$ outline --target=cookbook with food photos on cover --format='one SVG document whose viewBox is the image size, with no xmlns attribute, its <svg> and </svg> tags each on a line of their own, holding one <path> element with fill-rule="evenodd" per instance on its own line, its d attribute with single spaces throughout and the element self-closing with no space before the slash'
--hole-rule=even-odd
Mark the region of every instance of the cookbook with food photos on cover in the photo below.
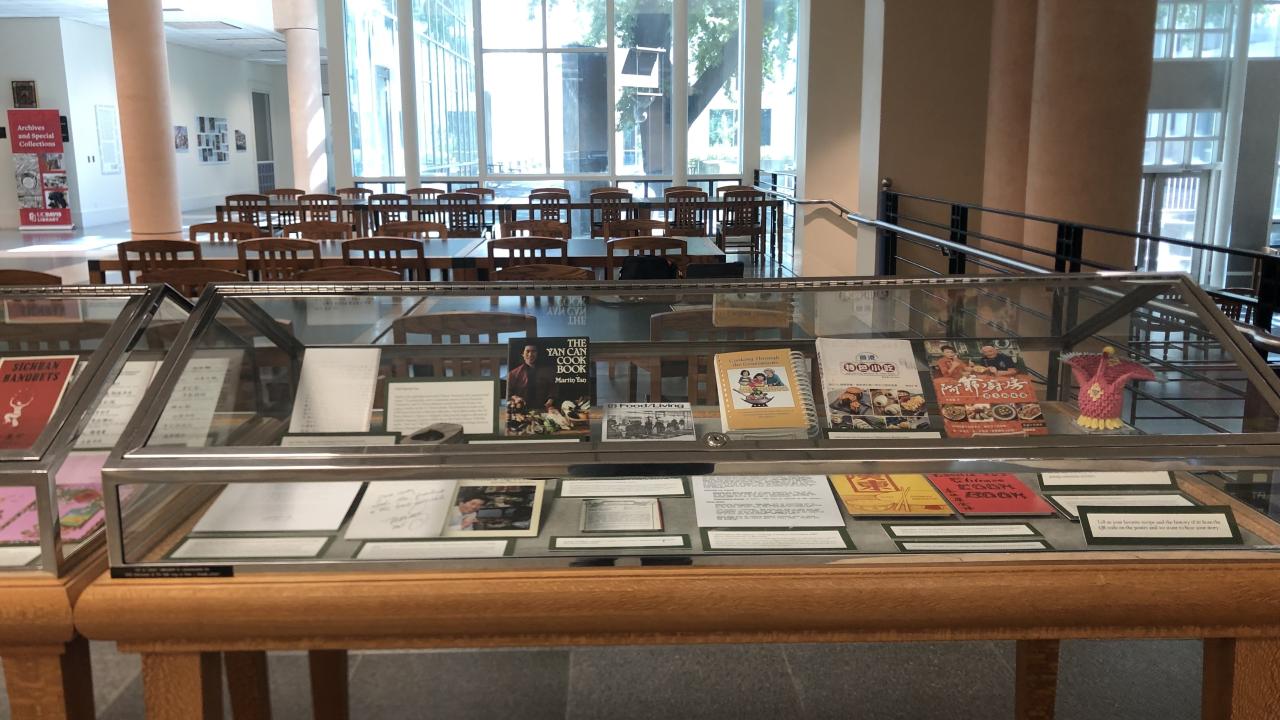
<svg viewBox="0 0 1280 720">
<path fill-rule="evenodd" d="M 964 340 L 924 341 L 934 389 L 947 436 L 959 438 L 1005 435 L 1023 436 L 1048 434 L 1042 408 L 1037 400 L 1034 383 L 1026 369 L 1021 349 L 1014 340 Z"/>
<path fill-rule="evenodd" d="M 874 340 L 817 338 L 816 347 L 822 378 L 823 397 L 831 437 L 870 436 L 878 432 L 916 432 L 926 436 L 939 437 L 939 432 L 931 431 L 927 403 L 911 341 L 895 339 Z"/>
</svg>

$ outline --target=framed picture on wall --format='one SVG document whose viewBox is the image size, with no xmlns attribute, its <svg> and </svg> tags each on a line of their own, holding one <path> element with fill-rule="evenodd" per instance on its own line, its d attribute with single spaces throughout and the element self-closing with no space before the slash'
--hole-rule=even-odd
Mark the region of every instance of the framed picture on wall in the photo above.
<svg viewBox="0 0 1280 720">
<path fill-rule="evenodd" d="M 207 164 L 217 164 L 229 162 L 230 146 L 228 119 L 210 116 L 197 116 L 197 146 L 200 150 L 200 162 Z"/>
<path fill-rule="evenodd" d="M 187 126 L 174 126 L 174 143 L 175 151 L 181 153 L 185 153 L 189 151 L 189 136 Z"/>
<path fill-rule="evenodd" d="M 38 108 L 38 101 L 35 80 L 16 80 L 11 82 L 13 105 L 14 109 Z"/>
<path fill-rule="evenodd" d="M 119 174 L 122 170 L 122 156 L 118 114 L 115 106 L 105 105 L 96 105 L 95 110 L 96 115 L 101 175 Z"/>
<path fill-rule="evenodd" d="M 234 131 L 235 147 L 236 152 L 247 152 L 247 135 L 242 131 L 238 129 Z"/>
</svg>

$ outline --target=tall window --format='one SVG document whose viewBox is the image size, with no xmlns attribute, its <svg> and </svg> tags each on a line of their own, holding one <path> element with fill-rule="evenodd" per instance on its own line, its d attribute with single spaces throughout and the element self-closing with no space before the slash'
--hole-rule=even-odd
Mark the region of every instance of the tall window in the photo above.
<svg viewBox="0 0 1280 720">
<path fill-rule="evenodd" d="M 1251 21 L 1249 45 L 1249 57 L 1280 57 L 1280 0 L 1254 0 Z"/>
<path fill-rule="evenodd" d="M 404 174 L 402 120 L 396 11 L 394 0 L 346 0 L 345 27 L 347 78 L 350 111 L 353 174 L 370 177 L 400 175 Z"/>
<path fill-rule="evenodd" d="M 797 47 L 796 40 L 798 0 L 777 0 L 765 5 L 764 34 L 761 140 L 760 165 L 762 170 L 783 171 L 794 171 L 796 167 L 795 153 L 797 81 Z"/>
<path fill-rule="evenodd" d="M 741 145 L 740 136 L 741 78 L 741 61 L 739 49 L 741 43 L 740 0 L 688 0 L 689 64 L 688 111 L 688 170 L 691 175 L 738 174 L 740 169 Z"/>
<path fill-rule="evenodd" d="M 1229 55 L 1230 40 L 1229 35 L 1232 17 L 1232 2 L 1221 0 L 1183 0 L 1176 2 L 1161 1 L 1157 7 L 1156 32 L 1152 55 L 1157 59 L 1221 58 Z"/>
<path fill-rule="evenodd" d="M 1186 112 L 1149 112 L 1148 117 L 1143 163 L 1147 168 L 1158 168 L 1165 171 L 1189 167 L 1200 167 L 1212 165 L 1218 161 L 1221 144 L 1221 113 L 1217 111 Z"/>
<path fill-rule="evenodd" d="M 423 176 L 475 176 L 479 169 L 479 153 L 477 142 L 472 0 L 414 0 L 413 11 L 420 167 Z"/>
<path fill-rule="evenodd" d="M 629 0 L 615 3 L 614 51 L 615 59 L 614 77 L 616 112 L 615 124 L 616 174 L 669 176 L 673 170 L 672 113 L 672 0 Z"/>
</svg>

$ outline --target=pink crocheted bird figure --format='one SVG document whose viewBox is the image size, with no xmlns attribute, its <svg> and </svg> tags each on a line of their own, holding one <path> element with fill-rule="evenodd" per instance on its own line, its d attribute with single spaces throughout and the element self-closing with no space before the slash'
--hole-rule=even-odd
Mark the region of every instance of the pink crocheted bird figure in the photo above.
<svg viewBox="0 0 1280 720">
<path fill-rule="evenodd" d="M 1107 346 L 1099 353 L 1080 353 L 1067 355 L 1062 358 L 1071 368 L 1079 387 L 1077 402 L 1080 412 L 1076 423 L 1087 430 L 1116 430 L 1124 427 L 1121 417 L 1124 386 L 1131 380 L 1155 380 L 1155 374 L 1147 367 L 1134 361 L 1117 358 L 1114 347 Z"/>
</svg>

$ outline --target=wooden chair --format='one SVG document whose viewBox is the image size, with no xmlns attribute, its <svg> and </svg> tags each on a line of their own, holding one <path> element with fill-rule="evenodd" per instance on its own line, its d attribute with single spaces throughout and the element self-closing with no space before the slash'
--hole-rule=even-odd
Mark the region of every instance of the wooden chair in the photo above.
<svg viewBox="0 0 1280 720">
<path fill-rule="evenodd" d="M 15 286 L 43 286 L 62 285 L 62 280 L 61 276 L 36 271 L 17 269 L 0 269 L 0 285 Z"/>
<path fill-rule="evenodd" d="M 336 194 L 344 200 L 352 200 L 361 201 L 366 200 L 373 194 L 371 189 L 360 187 L 348 187 L 346 188 L 340 188 L 336 190 Z"/>
<path fill-rule="evenodd" d="M 697 189 L 669 189 L 665 193 L 665 204 L 664 215 L 671 233 L 682 236 L 704 237 L 709 235 L 712 216 L 711 207 L 708 202 L 708 193 Z"/>
<path fill-rule="evenodd" d="M 232 271 L 205 267 L 185 267 L 162 270 L 157 270 L 141 274 L 138 279 L 139 283 L 163 283 L 172 287 L 187 298 L 196 298 L 202 293 L 206 285 L 213 283 L 246 282 L 247 276 Z"/>
<path fill-rule="evenodd" d="M 228 211 L 227 216 L 229 221 L 249 224 L 264 230 L 270 230 L 269 206 L 270 198 L 264 194 L 234 194 L 225 197 L 225 201 Z"/>
<path fill-rule="evenodd" d="M 354 226 L 345 222 L 323 221 L 304 221 L 285 226 L 282 230 L 282 237 L 296 237 L 314 240 L 347 240 L 354 236 Z"/>
<path fill-rule="evenodd" d="M 300 206 L 300 222 L 315 221 L 323 221 L 336 222 L 341 219 L 342 211 L 342 200 L 340 196 L 335 194 L 305 194 L 297 197 L 297 201 Z"/>
<path fill-rule="evenodd" d="M 343 265 L 323 267 L 298 272 L 293 280 L 300 282 L 398 282 L 403 280 L 400 274 L 392 270 L 374 267 L 362 266 Z"/>
<path fill-rule="evenodd" d="M 535 264 L 511 265 L 489 272 L 489 279 L 495 281 L 581 281 L 594 279 L 594 272 L 589 268 L 559 264 L 544 264 Z"/>
<path fill-rule="evenodd" d="M 554 220 L 532 219 L 530 220 L 518 220 L 501 223 L 496 229 L 500 230 L 503 237 L 537 236 L 548 237 L 556 237 L 565 240 L 570 239 L 570 224 Z"/>
<path fill-rule="evenodd" d="M 407 189 L 407 194 L 414 200 L 430 199 L 444 192 L 446 192 L 438 188 L 426 187 Z"/>
<path fill-rule="evenodd" d="M 618 238 L 652 236 L 656 233 L 663 235 L 667 234 L 668 226 L 666 221 L 645 219 L 633 219 L 613 222 L 606 225 L 603 230 L 603 237 L 607 240 Z"/>
<path fill-rule="evenodd" d="M 261 227 L 248 223 L 223 221 L 225 222 L 196 223 L 189 227 L 189 242 L 198 242 L 199 235 L 209 235 L 209 242 L 226 241 L 235 241 L 243 239 L 249 239 L 261 236 Z"/>
<path fill-rule="evenodd" d="M 664 257 L 677 253 L 680 257 L 676 262 L 681 265 L 687 258 L 687 242 L 683 239 L 665 236 L 641 236 L 639 237 L 622 237 L 606 240 L 606 279 L 612 279 L 615 275 L 615 267 L 620 268 L 620 264 L 616 261 L 621 257 L 631 257 L 643 255 L 664 256 Z M 619 251 L 625 254 L 619 256 L 614 253 Z"/>
<path fill-rule="evenodd" d="M 414 220 L 410 215 L 410 208 L 411 198 L 408 194 L 388 193 L 370 195 L 368 199 L 369 206 L 372 213 L 373 230 L 380 228 L 382 224 L 390 222 L 404 222 Z"/>
<path fill-rule="evenodd" d="M 442 240 L 447 240 L 449 236 L 448 228 L 441 223 L 420 221 L 409 221 L 407 222 L 393 222 L 383 224 L 379 229 L 379 237 L 393 237 L 417 239 L 426 241 L 435 238 Z"/>
<path fill-rule="evenodd" d="M 500 257 L 495 251 L 502 250 L 507 251 L 502 256 L 505 265 L 515 265 L 541 263 L 567 264 L 567 241 L 559 238 L 532 236 L 522 236 L 520 237 L 507 237 L 492 239 L 487 242 L 487 254 L 490 260 Z M 548 251 L 559 251 L 559 256 L 548 255 Z"/>
<path fill-rule="evenodd" d="M 496 193 L 492 188 L 482 187 L 464 187 L 456 190 L 455 192 L 459 193 L 476 195 L 483 200 L 491 199 L 495 197 Z"/>
<path fill-rule="evenodd" d="M 1210 292 L 1210 296 L 1221 311 L 1229 318 L 1237 322 L 1252 323 L 1253 305 L 1236 298 Z M 1223 289 L 1223 292 L 1246 297 L 1256 297 L 1256 290 L 1251 287 L 1229 287 Z"/>
<path fill-rule="evenodd" d="M 527 314 L 500 312 L 436 312 L 399 318 L 392 323 L 393 342 L 397 345 L 408 345 L 410 336 L 426 336 L 423 345 L 454 344 L 490 345 L 469 358 L 417 358 L 411 363 L 407 359 L 392 361 L 393 372 L 398 376 L 408 376 L 412 363 L 412 372 L 417 376 L 500 377 L 501 369 L 506 359 L 506 339 L 512 336 L 537 337 L 537 322 L 535 317 Z"/>
<path fill-rule="evenodd" d="M 604 237 L 604 227 L 609 224 L 631 219 L 634 215 L 634 199 L 628 191 L 615 188 L 598 188 L 590 191 L 588 200 L 591 223 L 591 231 L 592 237 Z"/>
<path fill-rule="evenodd" d="M 122 282 L 130 285 L 132 272 L 142 273 L 197 264 L 203 259 L 200 244 L 184 240 L 138 240 L 121 242 L 117 246 L 117 253 L 121 268 Z"/>
<path fill-rule="evenodd" d="M 716 188 L 716 193 L 718 196 L 722 196 L 726 193 L 731 192 L 741 192 L 743 191 L 760 192 L 759 188 L 749 185 L 727 185 Z"/>
<path fill-rule="evenodd" d="M 437 219 L 447 225 L 451 237 L 482 237 L 487 228 L 483 211 L 479 206 L 481 198 L 477 193 L 444 193 L 436 196 L 436 201 L 440 206 L 437 212 Z"/>
<path fill-rule="evenodd" d="M 266 192 L 272 203 L 295 204 L 302 195 L 307 194 L 303 190 L 295 188 L 277 188 Z M 298 211 L 293 209 L 278 210 L 276 212 L 276 225 L 282 225 L 299 221 Z"/>
<path fill-rule="evenodd" d="M 570 220 L 568 206 L 571 202 L 571 194 L 567 189 L 559 188 L 536 188 L 529 193 L 528 199 L 531 205 L 538 206 L 530 214 L 530 219 L 560 221 L 568 224 Z"/>
<path fill-rule="evenodd" d="M 679 186 L 669 186 L 663 189 L 664 199 L 674 193 L 693 191 L 702 192 L 704 196 L 706 193 L 699 188 L 689 185 L 681 185 Z"/>
<path fill-rule="evenodd" d="M 767 197 L 758 190 L 742 190 L 732 189 L 722 192 L 722 203 L 718 210 L 718 217 L 715 237 L 718 245 L 722 251 L 750 254 L 754 260 L 764 257 L 765 252 L 765 227 L 763 219 L 763 204 Z"/>
<path fill-rule="evenodd" d="M 397 279 L 426 281 L 430 279 L 428 270 L 425 264 L 424 246 L 420 240 L 401 237 L 375 236 L 347 240 L 342 245 L 342 256 L 344 265 L 370 267 L 387 270 L 397 274 Z"/>
<path fill-rule="evenodd" d="M 239 271 L 247 276 L 260 281 L 270 281 L 293 280 L 298 272 L 318 267 L 320 255 L 318 244 L 311 240 L 286 238 L 259 238 L 243 241 L 237 244 Z"/>
<path fill-rule="evenodd" d="M 711 308 L 656 313 L 650 317 L 650 342 L 661 342 L 681 339 L 691 343 L 734 340 L 753 340 L 763 333 L 774 336 L 774 328 L 716 326 Z M 661 384 L 662 377 L 687 377 L 687 400 L 693 404 L 717 404 L 717 386 L 712 353 L 664 356 L 658 364 L 649 364 L 650 384 L 650 401 L 662 401 Z M 785 325 L 777 328 L 782 339 L 789 340 L 793 335 L 789 316 Z"/>
</svg>

